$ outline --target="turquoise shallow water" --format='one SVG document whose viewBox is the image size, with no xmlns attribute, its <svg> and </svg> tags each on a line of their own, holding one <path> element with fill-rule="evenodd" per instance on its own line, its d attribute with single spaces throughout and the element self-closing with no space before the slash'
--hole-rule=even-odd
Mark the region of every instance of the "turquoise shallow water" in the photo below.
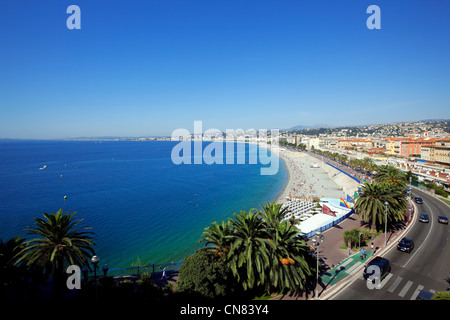
<svg viewBox="0 0 450 320">
<path fill-rule="evenodd" d="M 260 164 L 208 165 L 204 164 L 176 165 L 171 162 L 171 151 L 177 142 L 163 141 L 99 141 L 0 141 L 0 238 L 5 241 L 16 235 L 28 236 L 22 229 L 34 224 L 33 218 L 40 217 L 43 212 L 53 213 L 61 208 L 66 212 L 77 211 L 77 218 L 85 218 L 83 225 L 91 226 L 96 235 L 96 254 L 112 268 L 127 267 L 139 257 L 144 262 L 164 263 L 174 261 L 181 261 L 203 245 L 198 242 L 204 229 L 214 221 L 221 221 L 232 217 L 233 213 L 259 206 L 266 201 L 273 201 L 280 193 L 288 178 L 287 171 L 281 160 L 277 175 L 260 175 Z M 247 146 L 245 153 L 247 160 L 252 152 Z M 46 164 L 48 168 L 40 169 Z"/>
</svg>

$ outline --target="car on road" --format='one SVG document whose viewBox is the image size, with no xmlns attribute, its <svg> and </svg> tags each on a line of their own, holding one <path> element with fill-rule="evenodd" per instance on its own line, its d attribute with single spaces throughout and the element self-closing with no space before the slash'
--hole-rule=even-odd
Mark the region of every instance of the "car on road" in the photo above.
<svg viewBox="0 0 450 320">
<path fill-rule="evenodd" d="M 378 256 L 377 256 L 368 263 L 363 273 L 363 275 L 364 279 L 368 280 L 369 276 L 373 283 L 377 278 L 380 281 L 386 277 L 391 271 L 391 267 L 388 259 Z M 379 272 L 375 271 L 378 270 Z"/>
<path fill-rule="evenodd" d="M 438 220 L 439 223 L 448 224 L 448 218 L 444 216 L 440 216 L 439 215 Z"/>
<path fill-rule="evenodd" d="M 397 249 L 401 251 L 410 253 L 413 250 L 414 246 L 414 242 L 412 239 L 404 237 L 404 238 L 400 239 L 402 240 L 398 243 L 397 248 Z"/>
<path fill-rule="evenodd" d="M 417 297 L 416 296 L 416 300 L 431 300 L 431 299 L 434 295 L 434 294 L 425 290 L 421 290 Z"/>
<path fill-rule="evenodd" d="M 423 199 L 420 197 L 415 197 L 415 202 L 418 204 L 423 204 Z"/>
<path fill-rule="evenodd" d="M 421 213 L 419 217 L 419 221 L 422 222 L 427 223 L 429 222 L 429 218 L 428 214 L 424 213 Z"/>
</svg>

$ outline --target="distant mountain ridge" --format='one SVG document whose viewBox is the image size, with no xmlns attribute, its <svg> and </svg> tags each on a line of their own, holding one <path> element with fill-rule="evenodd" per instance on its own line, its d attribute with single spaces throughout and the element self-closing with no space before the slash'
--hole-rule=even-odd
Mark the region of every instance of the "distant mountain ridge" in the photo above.
<svg viewBox="0 0 450 320">
<path fill-rule="evenodd" d="M 449 122 L 450 120 L 450 119 L 425 119 L 427 120 L 422 120 L 418 122 L 426 122 L 424 123 L 429 122 Z"/>
<path fill-rule="evenodd" d="M 312 129 L 329 128 L 332 126 L 325 124 L 317 124 L 310 126 L 302 125 L 298 125 L 285 130 L 299 130 Z"/>
</svg>

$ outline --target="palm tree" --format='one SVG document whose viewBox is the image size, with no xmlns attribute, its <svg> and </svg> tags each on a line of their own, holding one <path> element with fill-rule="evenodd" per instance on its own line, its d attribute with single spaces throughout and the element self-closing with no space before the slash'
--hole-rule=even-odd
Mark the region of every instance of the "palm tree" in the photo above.
<svg viewBox="0 0 450 320">
<path fill-rule="evenodd" d="M 343 235 L 344 241 L 348 248 L 352 248 L 358 243 L 359 239 L 359 232 L 360 232 L 358 228 L 353 228 L 355 229 L 343 231 Z"/>
<path fill-rule="evenodd" d="M 16 268 L 15 262 L 17 253 L 21 251 L 24 247 L 24 243 L 25 239 L 20 236 L 17 236 L 4 243 L 0 238 L 0 264 L 1 276 L 6 271 L 4 270 L 12 269 Z"/>
<path fill-rule="evenodd" d="M 84 231 L 91 228 L 87 227 L 76 228 L 78 224 L 85 219 L 74 220 L 75 212 L 63 215 L 61 208 L 56 214 L 43 214 L 44 219 L 39 218 L 35 218 L 36 226 L 24 230 L 30 234 L 39 236 L 40 237 L 25 242 L 25 247 L 19 252 L 16 264 L 24 263 L 28 266 L 38 266 L 45 270 L 46 275 L 53 274 L 53 285 L 54 293 L 56 298 L 61 298 L 64 286 L 64 270 L 67 265 L 88 265 L 88 258 L 94 254 L 92 232 Z"/>
<path fill-rule="evenodd" d="M 273 203 L 266 202 L 264 208 L 261 204 L 262 212 L 260 209 L 259 213 L 268 228 L 272 228 L 280 224 L 287 215 L 287 214 L 291 212 L 288 207 L 286 207 L 282 208 L 282 204 L 278 204 L 275 202 L 271 202 Z"/>
<path fill-rule="evenodd" d="M 277 226 L 277 235 L 273 241 L 275 249 L 271 252 L 272 255 L 269 275 L 270 277 L 270 285 L 275 288 L 282 289 L 286 288 L 294 291 L 303 289 L 308 277 L 312 275 L 312 270 L 311 266 L 315 264 L 310 253 L 310 249 L 304 240 L 298 239 L 299 231 L 286 221 L 284 221 Z"/>
<path fill-rule="evenodd" d="M 298 237 L 300 232 L 290 220 L 285 219 L 286 215 L 290 212 L 287 207 L 283 208 L 281 204 L 271 203 L 266 202 L 265 207 L 261 206 L 260 215 L 266 227 L 273 245 L 271 252 L 271 262 L 269 276 L 271 280 L 268 284 L 276 288 L 282 289 L 285 288 L 292 290 L 302 289 L 306 281 L 306 277 L 311 274 L 310 268 L 307 260 L 309 249 L 305 241 Z"/>
<path fill-rule="evenodd" d="M 260 205 L 262 210 L 251 209 L 248 213 L 242 210 L 239 214 L 234 214 L 234 218 L 220 224 L 215 222 L 203 232 L 201 242 L 206 242 L 206 250 L 216 254 L 230 269 L 235 279 L 246 290 L 257 288 L 263 288 L 268 291 L 272 288 L 279 289 L 299 290 L 303 288 L 313 269 L 309 267 L 316 263 L 312 260 L 307 243 L 299 237 L 300 231 L 285 218 L 289 211 L 280 204 L 266 202 L 264 206 Z"/>
<path fill-rule="evenodd" d="M 229 265 L 233 274 L 246 290 L 265 284 L 266 269 L 272 263 L 269 249 L 274 248 L 274 243 L 270 239 L 270 235 L 265 227 L 256 210 L 250 210 L 249 213 L 241 211 L 239 215 L 235 213 L 234 218 L 231 222 L 233 230 L 232 234 L 228 237 L 231 242 L 230 250 L 227 257 L 229 261 Z"/>
<path fill-rule="evenodd" d="M 395 183 L 395 184 L 404 189 L 406 185 L 406 174 L 397 168 L 393 166 L 385 165 L 379 167 L 377 172 L 375 176 L 375 180 L 378 182 L 386 181 Z"/>
<path fill-rule="evenodd" d="M 4 243 L 0 238 L 0 299 L 7 299 L 9 294 L 19 297 L 22 291 L 26 288 L 28 283 L 26 266 L 20 265 L 15 265 L 16 257 L 17 253 L 21 251 L 24 247 L 24 243 L 25 239 L 19 236 L 17 236 Z"/>
<path fill-rule="evenodd" d="M 199 242 L 206 242 L 206 249 L 214 252 L 218 257 L 222 258 L 226 258 L 226 255 L 230 248 L 231 243 L 229 237 L 232 231 L 231 220 L 226 221 L 228 222 L 223 221 L 220 225 L 216 222 L 213 222 L 211 226 L 206 228 L 202 234 L 202 238 Z M 211 244 L 213 246 L 207 246 Z"/>
<path fill-rule="evenodd" d="M 356 202 L 354 208 L 355 212 L 359 214 L 359 217 L 364 219 L 365 222 L 369 222 L 374 231 L 385 222 L 385 215 L 386 201 L 388 204 L 388 209 L 387 216 L 388 222 L 398 221 L 404 218 L 403 214 L 407 208 L 407 204 L 403 192 L 395 182 L 380 182 L 382 183 L 373 182 L 371 183 L 367 183 L 362 186 L 360 194 L 356 198 Z"/>
<path fill-rule="evenodd" d="M 354 211 L 366 222 L 369 222 L 373 230 L 376 230 L 376 222 L 382 223 L 383 219 L 385 197 L 384 199 L 385 191 L 381 188 L 381 184 L 373 183 L 367 184 L 362 186 L 361 191 L 355 199 Z"/>
<path fill-rule="evenodd" d="M 362 163 L 361 161 L 362 167 L 363 167 L 365 171 L 370 170 L 371 166 L 372 168 L 374 164 L 372 159 L 367 157 L 366 156 L 363 160 L 362 158 Z"/>
</svg>

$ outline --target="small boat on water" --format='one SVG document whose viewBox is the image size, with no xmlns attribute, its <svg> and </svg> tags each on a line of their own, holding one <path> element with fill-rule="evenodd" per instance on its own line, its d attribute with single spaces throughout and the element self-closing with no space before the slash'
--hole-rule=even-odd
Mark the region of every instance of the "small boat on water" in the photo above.
<svg viewBox="0 0 450 320">
<path fill-rule="evenodd" d="M 48 165 L 46 164 L 44 164 L 43 167 L 42 167 L 38 169 L 42 170 L 48 167 Z"/>
</svg>

